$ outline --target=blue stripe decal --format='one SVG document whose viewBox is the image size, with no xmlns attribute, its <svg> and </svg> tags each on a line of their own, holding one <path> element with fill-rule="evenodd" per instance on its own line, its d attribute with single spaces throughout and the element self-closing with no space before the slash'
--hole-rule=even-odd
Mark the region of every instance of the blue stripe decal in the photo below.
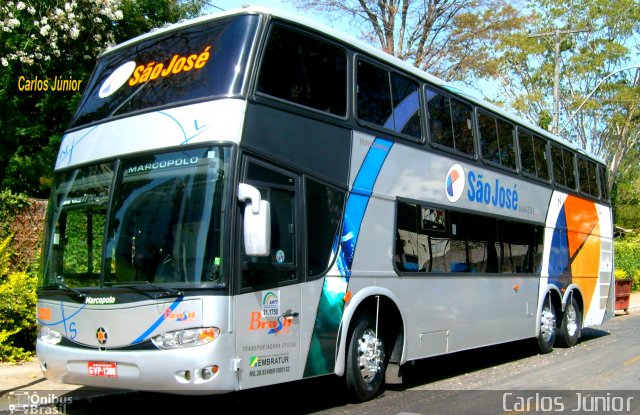
<svg viewBox="0 0 640 415">
<path fill-rule="evenodd" d="M 356 178 L 353 185 L 353 190 L 364 194 L 370 196 L 382 166 L 394 142 L 392 142 L 378 138 L 376 138 L 373 142 Z"/>
<path fill-rule="evenodd" d="M 347 290 L 358 237 L 361 226 L 375 183 L 393 143 L 376 137 L 370 148 L 356 177 L 353 188 L 347 200 L 342 234 L 338 243 L 334 243 L 334 254 L 337 249 L 336 265 L 341 276 L 326 276 L 324 282 L 316 319 L 313 331 L 303 377 L 311 377 L 331 373 L 335 365 L 335 358 L 338 336 L 338 332 L 344 310 L 344 297 Z"/>
<path fill-rule="evenodd" d="M 340 250 L 338 260 L 338 267 L 348 283 L 348 281 L 355 251 L 360 228 L 365 214 L 368 203 L 378 176 L 387 157 L 394 143 L 380 138 L 376 138 L 371 145 L 354 182 L 353 189 L 348 198 L 346 208 L 342 237 L 340 243 Z"/>
<path fill-rule="evenodd" d="M 163 312 L 161 316 L 144 332 L 137 338 L 130 343 L 135 344 L 143 341 L 159 326 L 165 321 L 166 312 Z M 184 297 L 180 296 L 173 302 L 169 308 L 172 313 L 181 301 L 182 302 Z"/>
</svg>

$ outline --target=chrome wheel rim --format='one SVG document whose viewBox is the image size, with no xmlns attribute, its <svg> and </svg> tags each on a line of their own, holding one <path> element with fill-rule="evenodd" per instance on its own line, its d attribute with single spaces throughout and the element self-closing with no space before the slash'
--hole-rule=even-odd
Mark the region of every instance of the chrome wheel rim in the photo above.
<svg viewBox="0 0 640 415">
<path fill-rule="evenodd" d="M 576 310 L 574 306 L 570 303 L 567 307 L 565 312 L 566 326 L 567 332 L 571 337 L 575 336 L 578 329 L 578 319 Z"/>
<path fill-rule="evenodd" d="M 541 336 L 543 340 L 547 343 L 551 342 L 555 334 L 556 330 L 556 319 L 554 314 L 550 307 L 545 306 L 541 314 Z"/>
<path fill-rule="evenodd" d="M 367 329 L 358 340 L 358 363 L 361 376 L 364 382 L 368 384 L 372 382 L 381 370 L 384 357 L 382 343 L 376 336 L 374 331 L 370 329 Z"/>
</svg>

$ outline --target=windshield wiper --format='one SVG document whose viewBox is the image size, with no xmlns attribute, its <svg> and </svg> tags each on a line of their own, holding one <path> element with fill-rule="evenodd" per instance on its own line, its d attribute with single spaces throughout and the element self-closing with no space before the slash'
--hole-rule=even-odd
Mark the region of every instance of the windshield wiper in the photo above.
<svg viewBox="0 0 640 415">
<path fill-rule="evenodd" d="M 64 278 L 62 275 L 58 275 L 56 278 L 58 289 L 64 289 L 71 292 L 75 294 L 80 298 L 85 298 L 86 296 L 87 295 L 78 290 L 71 287 L 64 282 Z"/>
<path fill-rule="evenodd" d="M 120 287 L 125 288 L 130 288 L 142 293 L 149 295 L 145 290 L 140 289 L 140 286 L 146 286 L 157 290 L 162 291 L 157 297 L 149 297 L 152 298 L 157 298 L 180 297 L 185 294 L 181 291 L 170 287 L 166 287 L 150 283 L 149 281 L 134 281 L 124 284 L 115 284 L 110 286 L 116 288 Z"/>
</svg>

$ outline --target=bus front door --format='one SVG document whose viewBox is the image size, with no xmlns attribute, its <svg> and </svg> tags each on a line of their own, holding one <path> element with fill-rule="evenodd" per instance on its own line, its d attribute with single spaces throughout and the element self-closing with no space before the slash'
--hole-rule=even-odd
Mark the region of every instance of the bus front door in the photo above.
<svg viewBox="0 0 640 415">
<path fill-rule="evenodd" d="M 300 273 L 300 253 L 299 234 L 301 215 L 297 214 L 299 210 L 300 179 L 297 175 L 287 171 L 247 157 L 243 164 L 242 182 L 251 185 L 260 191 L 262 199 L 270 203 L 271 229 L 270 253 L 266 256 L 249 256 L 244 253 L 243 243 L 239 248 L 242 252 L 236 279 L 236 291 L 234 316 L 236 337 L 237 367 L 241 389 L 245 389 L 295 380 L 301 378 L 300 357 L 300 334 L 299 313 L 301 304 Z M 242 227 L 242 219 L 237 225 Z M 242 236 L 242 228 L 238 234 Z"/>
</svg>

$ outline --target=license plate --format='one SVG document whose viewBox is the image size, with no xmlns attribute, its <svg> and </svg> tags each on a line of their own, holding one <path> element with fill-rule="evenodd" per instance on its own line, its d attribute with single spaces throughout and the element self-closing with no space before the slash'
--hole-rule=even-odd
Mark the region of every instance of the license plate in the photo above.
<svg viewBox="0 0 640 415">
<path fill-rule="evenodd" d="M 117 377 L 117 363 L 113 362 L 88 362 L 88 373 L 90 376 L 105 377 L 113 377 L 113 378 Z"/>
</svg>

